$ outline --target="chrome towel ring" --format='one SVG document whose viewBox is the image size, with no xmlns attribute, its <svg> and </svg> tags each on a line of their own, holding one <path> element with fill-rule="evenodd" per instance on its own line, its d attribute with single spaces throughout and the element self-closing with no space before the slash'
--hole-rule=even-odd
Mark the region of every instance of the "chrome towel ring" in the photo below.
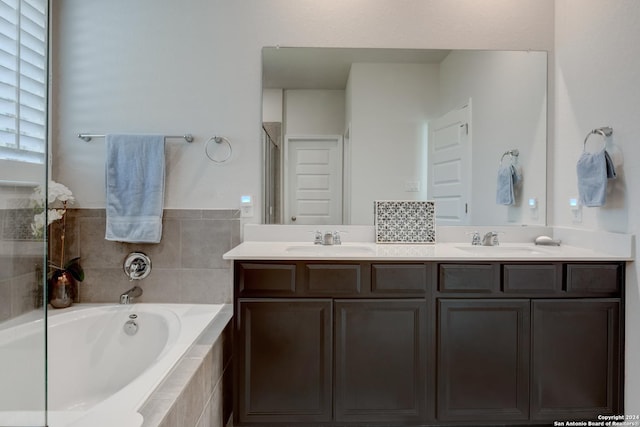
<svg viewBox="0 0 640 427">
<path fill-rule="evenodd" d="M 603 137 L 603 141 L 606 145 L 606 137 L 610 137 L 612 135 L 613 131 L 612 127 L 606 126 L 608 127 L 602 127 L 591 130 L 586 136 L 583 145 L 583 150 L 586 150 L 586 145 L 587 141 L 591 135 L 595 134 L 599 134 Z"/>
<path fill-rule="evenodd" d="M 516 161 L 519 155 L 519 150 L 517 149 L 513 149 L 504 152 L 501 157 L 499 164 L 502 164 L 503 160 L 504 160 L 505 156 L 509 155 L 511 159 L 512 162 Z"/>
<path fill-rule="evenodd" d="M 226 137 L 218 136 L 213 136 L 208 139 L 205 145 L 205 153 L 208 158 L 215 163 L 221 164 L 227 162 L 231 158 L 233 150 L 230 141 Z M 212 153 L 216 150 L 214 148 L 210 148 L 212 141 L 219 145 L 222 144 L 226 144 L 228 148 L 228 152 L 225 158 L 218 158 Z"/>
</svg>

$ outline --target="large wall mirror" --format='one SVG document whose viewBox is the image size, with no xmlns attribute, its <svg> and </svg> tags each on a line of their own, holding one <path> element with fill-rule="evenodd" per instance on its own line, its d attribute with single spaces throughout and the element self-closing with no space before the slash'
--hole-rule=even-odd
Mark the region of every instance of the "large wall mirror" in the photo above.
<svg viewBox="0 0 640 427">
<path fill-rule="evenodd" d="M 518 51 L 441 50 L 265 47 L 262 51 L 264 194 L 263 218 L 265 223 L 290 224 L 373 224 L 374 200 L 435 200 L 437 225 L 544 225 L 546 220 L 547 62 L 547 52 Z M 511 195 L 511 181 L 497 178 L 505 169 L 522 178 L 514 184 L 513 197 L 504 198 L 504 191 Z"/>
</svg>

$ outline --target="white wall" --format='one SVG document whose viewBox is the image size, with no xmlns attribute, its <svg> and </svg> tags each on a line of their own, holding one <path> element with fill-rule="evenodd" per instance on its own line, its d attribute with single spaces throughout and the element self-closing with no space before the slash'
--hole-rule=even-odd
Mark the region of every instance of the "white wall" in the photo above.
<svg viewBox="0 0 640 427">
<path fill-rule="evenodd" d="M 640 3 L 636 0 L 556 0 L 555 135 L 549 165 L 553 190 L 551 196 L 553 224 L 591 230 L 597 229 L 638 234 L 640 226 L 640 169 L 637 164 L 640 157 L 640 122 L 639 117 L 640 87 Z M 594 128 L 611 125 L 615 132 L 607 146 L 623 164 L 617 167 L 618 179 L 610 184 L 606 206 L 599 208 L 584 208 L 582 224 L 573 224 L 568 206 L 568 198 L 577 196 L 576 162 L 583 148 L 583 141 L 588 131 Z M 626 344 L 625 414 L 640 414 L 640 336 L 634 328 L 640 323 L 640 295 L 638 287 L 639 260 L 636 254 L 636 262 L 628 264 L 626 280 Z"/>
<path fill-rule="evenodd" d="M 545 224 L 546 165 L 547 119 L 547 91 L 546 54 L 538 52 L 466 52 L 454 51 L 443 60 L 440 70 L 442 113 L 462 107 L 471 97 L 472 103 L 471 132 L 472 136 L 472 190 L 470 207 L 471 224 Z M 515 206 L 503 206 L 495 203 L 498 164 L 503 153 L 512 149 L 519 149 L 518 163 L 522 170 L 523 179 Z M 532 215 L 527 203 L 529 198 L 537 198 L 539 202 L 538 216 Z"/>
<path fill-rule="evenodd" d="M 264 89 L 262 93 L 262 122 L 282 122 L 283 118 L 283 93 L 282 89 Z"/>
<path fill-rule="evenodd" d="M 284 135 L 343 135 L 345 128 L 345 90 L 284 90 Z"/>
<path fill-rule="evenodd" d="M 553 50 L 554 0 L 493 0 L 489 3 L 475 0 L 408 0 L 401 2 L 393 0 L 318 1 L 314 0 L 191 0 L 187 4 L 173 0 L 56 0 L 52 2 L 53 24 L 53 178 L 69 186 L 77 196 L 79 207 L 104 207 L 104 141 L 98 140 L 87 144 L 75 137 L 78 132 L 131 132 L 192 133 L 198 138 L 191 146 L 177 141 L 170 144 L 165 204 L 167 208 L 238 208 L 240 194 L 256 195 L 256 206 L 261 206 L 261 151 L 260 146 L 261 100 L 261 50 L 263 46 L 372 47 L 407 48 L 472 48 Z M 221 167 L 205 158 L 203 142 L 214 134 L 230 138 L 234 148 L 232 161 Z"/>
<path fill-rule="evenodd" d="M 438 66 L 431 64 L 376 64 L 354 63 L 349 76 L 350 109 L 349 114 L 351 125 L 350 133 L 351 151 L 351 224 L 373 224 L 373 200 L 424 200 L 426 196 L 426 157 L 425 132 L 427 123 L 439 114 L 438 84 Z M 405 192 L 405 184 L 411 181 L 420 183 L 420 192 Z"/>
</svg>

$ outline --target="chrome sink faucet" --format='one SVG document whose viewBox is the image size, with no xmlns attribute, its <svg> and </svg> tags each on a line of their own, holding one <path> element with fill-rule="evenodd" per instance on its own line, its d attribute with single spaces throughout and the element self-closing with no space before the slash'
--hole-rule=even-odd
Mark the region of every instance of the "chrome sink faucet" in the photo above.
<svg viewBox="0 0 640 427">
<path fill-rule="evenodd" d="M 319 231 L 315 232 L 314 244 L 327 246 L 334 245 L 341 245 L 341 239 L 339 231 L 326 231 L 323 233 Z"/>
<path fill-rule="evenodd" d="M 466 233 L 472 235 L 472 240 L 471 245 L 475 246 L 479 246 L 483 243 L 481 243 L 480 235 L 478 231 L 475 231 L 471 233 Z"/>
<path fill-rule="evenodd" d="M 499 245 L 498 234 L 497 232 L 493 231 L 489 232 L 487 232 L 484 236 L 482 240 L 482 245 L 485 246 L 495 246 Z"/>
</svg>

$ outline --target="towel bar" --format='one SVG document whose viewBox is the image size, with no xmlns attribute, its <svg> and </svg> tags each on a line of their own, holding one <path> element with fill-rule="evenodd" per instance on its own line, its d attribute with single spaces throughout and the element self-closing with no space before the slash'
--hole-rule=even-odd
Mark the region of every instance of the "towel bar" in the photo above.
<svg viewBox="0 0 640 427">
<path fill-rule="evenodd" d="M 103 138 L 107 135 L 101 134 L 92 134 L 80 133 L 76 136 L 86 142 L 90 142 L 94 138 Z M 188 143 L 194 142 L 194 138 L 192 134 L 186 134 L 184 135 L 166 135 L 164 139 L 169 138 L 173 139 L 177 138 L 184 139 Z"/>
</svg>

